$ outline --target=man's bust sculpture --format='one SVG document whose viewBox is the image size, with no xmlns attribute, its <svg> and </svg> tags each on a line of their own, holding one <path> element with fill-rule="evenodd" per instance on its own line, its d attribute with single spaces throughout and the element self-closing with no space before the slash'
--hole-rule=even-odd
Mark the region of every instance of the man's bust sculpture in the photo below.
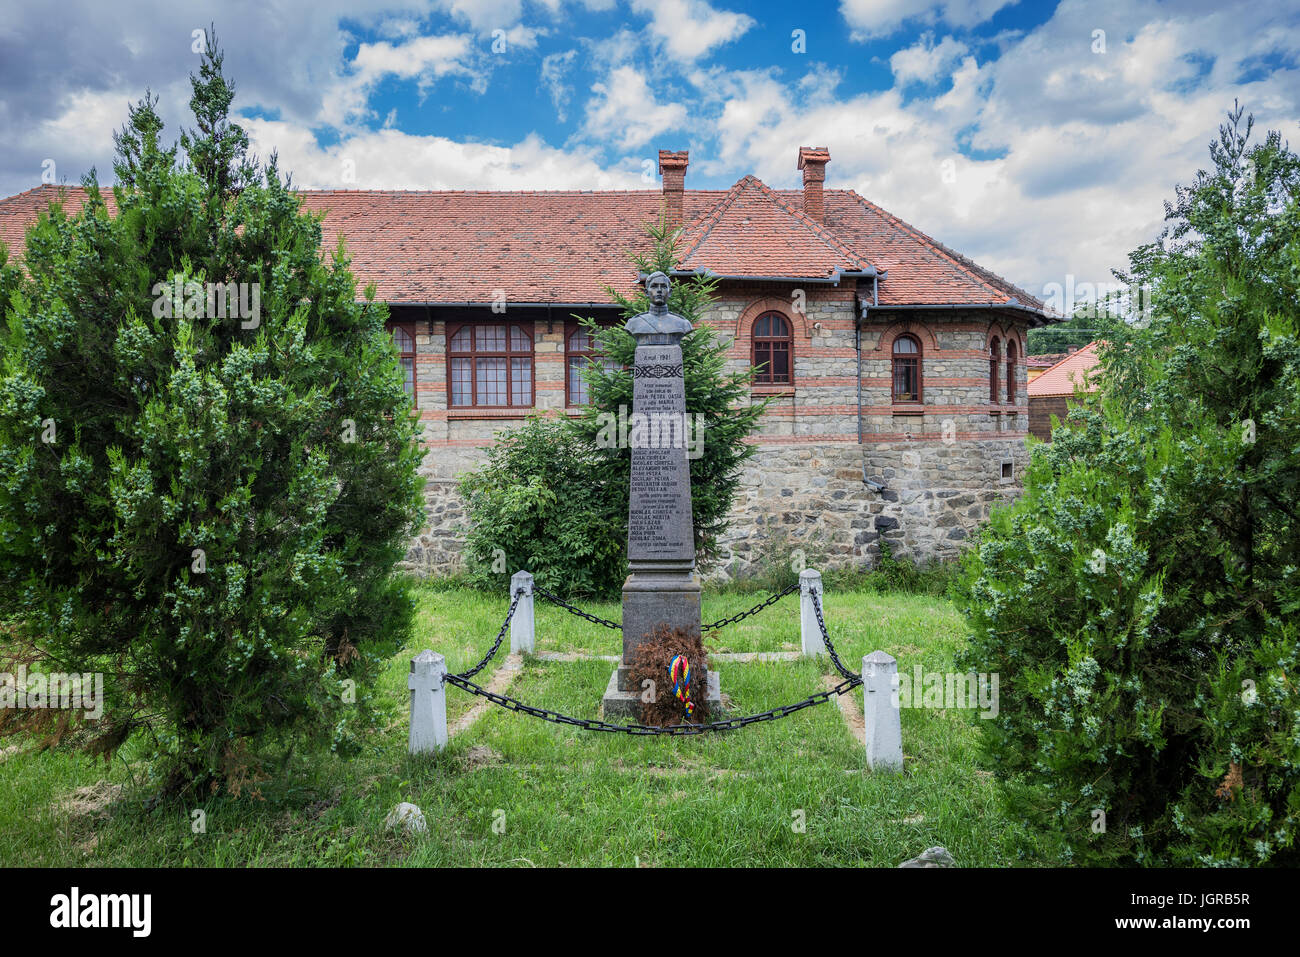
<svg viewBox="0 0 1300 957">
<path fill-rule="evenodd" d="M 625 329 L 640 341 L 645 337 L 654 336 L 659 342 L 670 342 L 678 340 L 684 334 L 691 331 L 693 327 L 689 320 L 668 310 L 667 304 L 671 288 L 671 282 L 666 274 L 657 271 L 648 276 L 645 282 L 646 291 L 651 303 L 651 310 L 628 319 Z"/>
</svg>

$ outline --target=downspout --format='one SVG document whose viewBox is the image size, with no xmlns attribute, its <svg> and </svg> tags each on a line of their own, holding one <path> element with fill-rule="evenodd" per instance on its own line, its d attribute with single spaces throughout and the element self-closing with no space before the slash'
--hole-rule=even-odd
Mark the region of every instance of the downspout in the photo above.
<svg viewBox="0 0 1300 957">
<path fill-rule="evenodd" d="M 873 275 L 872 307 L 868 307 L 865 300 L 860 300 L 860 310 L 855 322 L 855 343 L 857 367 L 857 407 L 858 439 L 860 447 L 864 445 L 863 400 L 863 390 L 862 379 L 863 371 L 862 324 L 866 319 L 869 309 L 878 306 L 878 275 Z M 862 481 L 870 490 L 880 493 L 887 487 L 868 478 L 865 448 L 862 448 Z"/>
</svg>

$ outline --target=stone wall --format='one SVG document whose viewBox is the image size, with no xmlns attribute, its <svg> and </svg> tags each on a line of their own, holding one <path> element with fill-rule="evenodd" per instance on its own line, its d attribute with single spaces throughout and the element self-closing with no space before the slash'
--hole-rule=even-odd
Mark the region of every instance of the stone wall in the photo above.
<svg viewBox="0 0 1300 957">
<path fill-rule="evenodd" d="M 1024 320 L 986 310 L 873 311 L 863 323 L 861 413 L 859 417 L 854 288 L 811 284 L 802 291 L 775 284 L 732 284 L 705 319 L 731 341 L 731 368 L 742 369 L 750 363 L 752 323 L 767 310 L 785 314 L 793 329 L 794 384 L 755 386 L 752 400 L 771 402 L 756 442 L 760 449 L 746 468 L 715 577 L 745 576 L 801 547 L 812 565 L 874 564 L 882 535 L 895 554 L 926 562 L 954 557 L 995 503 L 1016 495 L 1026 458 L 1024 441 L 1029 419 L 1024 362 L 1016 369 L 1016 399 L 1007 401 L 1004 365 L 999 368 L 997 402 L 989 399 L 989 340 L 1016 337 L 1023 357 Z M 427 526 L 412 545 L 406 566 L 420 573 L 439 574 L 456 568 L 467 515 L 456 491 L 456 477 L 481 463 L 496 431 L 520 425 L 528 413 L 578 414 L 565 408 L 564 318 L 526 321 L 534 342 L 535 409 L 447 409 L 445 322 L 429 316 L 417 323 L 417 401 L 424 428 Z M 891 352 L 894 338 L 910 333 L 922 344 L 922 402 L 904 407 L 892 403 Z M 863 483 L 865 477 L 886 487 L 880 492 Z"/>
<path fill-rule="evenodd" d="M 1019 476 L 1028 461 L 1023 439 L 991 438 L 983 441 L 921 444 L 898 442 L 811 447 L 761 448 L 746 467 L 715 577 L 742 577 L 775 565 L 786 566 L 797 548 L 811 567 L 873 566 L 879 558 L 882 536 L 895 557 L 905 557 L 922 564 L 955 558 L 995 504 L 1009 500 L 1019 492 Z M 865 463 L 867 477 L 886 487 L 876 491 L 863 481 Z"/>
</svg>

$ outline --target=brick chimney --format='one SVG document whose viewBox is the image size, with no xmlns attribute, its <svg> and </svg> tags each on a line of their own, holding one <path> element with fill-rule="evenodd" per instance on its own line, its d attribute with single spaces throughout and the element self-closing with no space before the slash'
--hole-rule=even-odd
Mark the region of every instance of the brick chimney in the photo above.
<svg viewBox="0 0 1300 957">
<path fill-rule="evenodd" d="M 660 150 L 658 156 L 660 174 L 662 178 L 662 190 L 665 213 L 671 226 L 678 227 L 682 225 L 684 213 L 684 180 L 688 162 L 688 151 L 676 151 Z"/>
<path fill-rule="evenodd" d="M 804 213 L 819 224 L 824 221 L 823 184 L 825 177 L 825 166 L 830 161 L 829 150 L 825 147 L 800 147 L 798 159 L 798 168 L 803 172 Z"/>
</svg>

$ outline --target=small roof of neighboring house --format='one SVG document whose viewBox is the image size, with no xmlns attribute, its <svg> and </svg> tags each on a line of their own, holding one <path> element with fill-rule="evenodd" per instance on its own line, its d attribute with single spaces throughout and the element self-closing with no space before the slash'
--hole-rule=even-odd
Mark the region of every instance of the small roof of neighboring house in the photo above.
<svg viewBox="0 0 1300 957">
<path fill-rule="evenodd" d="M 649 249 L 644 227 L 660 215 L 664 198 L 662 191 L 456 191 L 300 190 L 303 208 L 324 213 L 323 240 L 329 249 L 344 234 L 359 286 L 375 282 L 379 299 L 398 304 L 480 304 L 498 300 L 503 289 L 509 302 L 566 305 L 609 303 L 605 285 L 628 291 L 639 279 L 626 253 Z M 848 190 L 824 190 L 824 212 L 818 220 L 806 214 L 802 190 L 773 190 L 751 175 L 744 177 L 729 190 L 682 190 L 682 268 L 735 279 L 839 282 L 842 277 L 879 275 L 879 306 L 971 306 L 1020 310 L 1035 325 L 1054 319 L 1041 301 Z M 62 192 L 64 211 L 73 215 L 86 202 L 83 188 L 46 185 L 0 200 L 0 238 L 15 259 L 22 259 L 25 232 Z M 116 214 L 111 189 L 101 190 L 110 214 Z"/>
<path fill-rule="evenodd" d="M 1099 364 L 1096 348 L 1099 343 L 1095 341 L 1061 359 L 1030 382 L 1027 389 L 1029 397 L 1070 396 L 1074 394 L 1078 385 L 1082 385 L 1087 393 L 1096 391 L 1097 386 L 1090 372 Z"/>
</svg>

